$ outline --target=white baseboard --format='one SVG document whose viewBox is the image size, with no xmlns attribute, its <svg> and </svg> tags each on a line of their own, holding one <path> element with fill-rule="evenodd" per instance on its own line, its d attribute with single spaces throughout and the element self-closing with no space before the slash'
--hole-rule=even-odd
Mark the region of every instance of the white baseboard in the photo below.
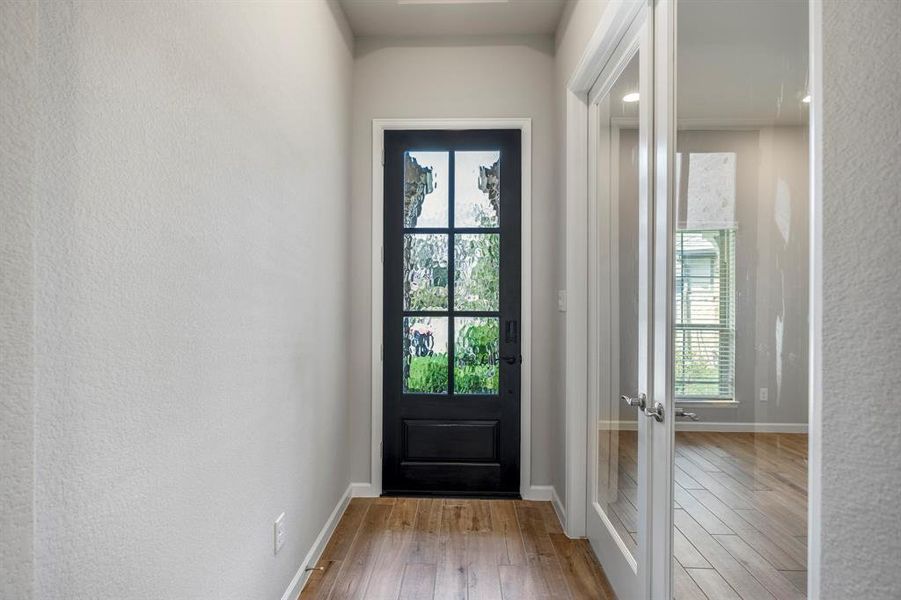
<svg viewBox="0 0 901 600">
<path fill-rule="evenodd" d="M 554 486 L 548 485 L 532 485 L 528 490 L 523 492 L 522 496 L 524 500 L 552 502 L 551 503 L 564 531 L 566 528 L 566 519 L 564 506 Z"/>
<path fill-rule="evenodd" d="M 379 497 L 380 495 L 373 487 L 371 483 L 366 482 L 350 483 L 351 497 L 356 498 L 362 498 Z"/>
<path fill-rule="evenodd" d="M 281 600 L 297 600 L 310 574 L 307 568 L 313 566 L 317 563 L 337 525 L 344 513 L 352 496 L 353 484 L 351 484 L 339 500 L 320 532 L 283 595 Z"/>
<path fill-rule="evenodd" d="M 553 488 L 552 498 L 551 502 L 563 530 L 566 531 L 566 514 L 564 505 L 559 497 L 557 493 L 556 488 Z"/>
<path fill-rule="evenodd" d="M 723 422 L 701 421 L 680 421 L 675 424 L 676 431 L 734 432 L 781 433 L 808 433 L 808 427 L 807 423 L 772 423 L 750 422 Z M 599 429 L 604 430 L 633 431 L 637 429 L 637 421 L 620 421 L 618 422 L 599 422 Z"/>
<path fill-rule="evenodd" d="M 741 423 L 719 422 L 689 421 L 687 422 L 678 422 L 676 425 L 676 431 L 736 432 L 781 433 L 808 433 L 808 425 L 805 423 Z"/>
<path fill-rule="evenodd" d="M 552 501 L 555 492 L 553 486 L 549 485 L 533 485 L 529 488 L 521 493 L 523 500 L 540 501 Z"/>
</svg>

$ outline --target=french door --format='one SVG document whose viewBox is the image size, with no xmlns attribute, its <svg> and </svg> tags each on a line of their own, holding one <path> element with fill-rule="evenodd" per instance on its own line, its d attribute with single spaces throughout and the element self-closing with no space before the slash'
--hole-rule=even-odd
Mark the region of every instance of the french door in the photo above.
<svg viewBox="0 0 901 600">
<path fill-rule="evenodd" d="M 653 17 L 650 6 L 642 6 L 589 94 L 589 267 L 593 275 L 589 289 L 589 364 L 594 366 L 589 375 L 589 445 L 586 532 L 619 598 L 649 598 L 653 555 L 652 494 L 666 487 L 664 470 L 653 468 L 654 428 L 662 425 L 648 415 L 657 400 L 654 395 L 653 198 L 652 172 L 653 96 Z"/>
<path fill-rule="evenodd" d="M 516 130 L 406 131 L 385 132 L 383 435 L 383 494 L 519 496 L 520 469 L 521 213 L 520 131 Z"/>
<path fill-rule="evenodd" d="M 589 323 L 589 450 L 586 531 L 618 596 L 631 599 L 804 598 L 807 566 L 807 359 L 809 231 L 807 2 L 648 0 L 636 13 L 589 95 Z"/>
</svg>

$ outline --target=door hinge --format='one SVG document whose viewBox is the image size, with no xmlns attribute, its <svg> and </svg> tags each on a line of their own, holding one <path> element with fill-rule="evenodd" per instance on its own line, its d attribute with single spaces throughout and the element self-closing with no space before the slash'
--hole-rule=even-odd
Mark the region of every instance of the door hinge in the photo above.
<svg viewBox="0 0 901 600">
<path fill-rule="evenodd" d="M 380 361 L 382 361 L 383 363 L 384 357 L 384 351 L 383 344 L 381 344 L 380 347 Z"/>
<path fill-rule="evenodd" d="M 384 168 L 385 162 L 385 152 L 384 147 L 381 152 L 381 164 Z"/>
<path fill-rule="evenodd" d="M 380 258 L 381 264 L 384 264 L 384 246 L 381 246 L 380 249 Z"/>
</svg>

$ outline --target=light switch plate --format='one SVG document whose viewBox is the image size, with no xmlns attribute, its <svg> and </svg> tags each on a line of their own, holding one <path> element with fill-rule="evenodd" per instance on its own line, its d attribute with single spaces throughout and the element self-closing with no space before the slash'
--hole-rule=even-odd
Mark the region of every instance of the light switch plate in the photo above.
<svg viewBox="0 0 901 600">
<path fill-rule="evenodd" d="M 558 312 L 566 312 L 567 308 L 567 294 L 566 290 L 558 290 Z"/>
<path fill-rule="evenodd" d="M 285 513 L 281 513 L 274 523 L 274 553 L 278 553 L 285 543 L 286 538 L 285 517 Z"/>
</svg>

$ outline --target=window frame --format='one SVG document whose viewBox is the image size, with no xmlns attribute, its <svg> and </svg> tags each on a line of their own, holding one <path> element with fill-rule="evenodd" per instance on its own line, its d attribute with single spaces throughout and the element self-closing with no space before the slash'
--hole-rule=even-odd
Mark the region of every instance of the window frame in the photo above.
<svg viewBox="0 0 901 600">
<path fill-rule="evenodd" d="M 715 241 L 720 250 L 697 254 L 695 258 L 709 257 L 715 260 L 716 272 L 710 276 L 715 279 L 719 287 L 719 317 L 717 325 L 703 325 L 677 322 L 675 307 L 673 321 L 673 399 L 678 404 L 718 405 L 737 405 L 735 382 L 736 360 L 735 352 L 736 348 L 736 266 L 735 253 L 736 227 L 682 228 L 676 231 L 676 249 L 674 261 L 674 303 L 682 303 L 685 293 L 682 279 L 685 267 L 681 249 L 683 236 L 687 234 L 716 234 Z M 719 358 L 717 367 L 718 377 L 716 384 L 720 390 L 727 387 L 727 392 L 715 395 L 691 394 L 678 394 L 679 383 L 676 366 L 679 362 L 676 340 L 676 333 L 680 330 L 684 332 L 689 331 L 710 330 L 719 332 L 720 344 Z M 724 368 L 722 359 L 724 355 L 729 358 L 724 372 L 728 373 L 727 380 L 723 381 Z M 722 348 L 725 333 L 727 348 Z M 677 268 L 678 262 L 682 262 L 682 266 Z M 726 300 L 721 299 L 725 294 Z"/>
</svg>

